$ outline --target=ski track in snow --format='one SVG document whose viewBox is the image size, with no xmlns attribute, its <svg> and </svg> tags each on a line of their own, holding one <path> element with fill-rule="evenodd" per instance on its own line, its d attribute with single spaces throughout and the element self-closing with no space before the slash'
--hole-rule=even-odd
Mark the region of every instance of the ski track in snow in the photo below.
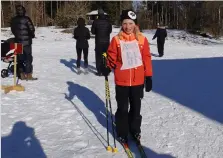
<svg viewBox="0 0 223 158">
<path fill-rule="evenodd" d="M 88 158 L 126 157 L 126 154 L 118 142 L 117 145 L 119 152 L 115 154 L 109 153 L 105 150 L 106 142 L 106 126 L 104 102 L 105 101 L 104 78 L 95 76 L 91 71 L 95 72 L 94 47 L 94 38 L 89 39 L 89 58 L 90 72 L 86 75 L 76 75 L 76 52 L 75 41 L 70 34 L 61 33 L 62 29 L 55 29 L 54 27 L 42 28 L 40 27 L 36 29 L 36 37 L 33 41 L 34 75 L 38 77 L 38 81 L 19 81 L 25 88 L 25 92 L 11 92 L 5 95 L 2 90 L 1 123 L 2 148 L 5 145 L 5 149 L 2 153 L 3 156 L 10 155 L 11 157 L 24 158 L 22 155 L 26 154 L 28 157 L 38 158 L 29 149 L 21 146 L 27 137 L 19 139 L 18 130 L 28 131 L 26 128 L 17 130 L 13 127 L 17 122 L 22 121 L 26 123 L 26 126 L 33 128 L 35 132 L 35 138 L 38 140 L 41 147 L 33 150 L 41 150 L 49 158 L 75 158 L 90 157 Z M 222 122 L 207 117 L 198 111 L 191 109 L 181 103 L 155 91 L 144 94 L 142 101 L 142 143 L 149 158 L 223 158 L 223 129 Z M 170 36 L 165 44 L 165 54 L 163 58 L 152 57 L 154 62 L 186 59 L 215 58 L 223 58 L 223 45 L 203 45 L 181 40 L 173 40 Z M 115 86 L 112 72 L 109 78 L 113 116 L 116 110 L 115 91 Z M 151 44 L 150 47 L 152 53 L 157 54 L 156 40 L 151 41 L 155 30 L 144 34 L 148 39 Z M 9 27 L 1 31 L 2 39 L 6 39 L 13 36 L 9 32 Z M 1 80 L 3 85 L 9 85 L 13 84 L 13 78 L 11 76 Z M 12 152 L 10 148 L 6 148 L 12 146 L 21 148 L 21 152 Z M 16 141 L 9 139 L 13 134 L 17 136 Z M 110 128 L 110 144 L 114 145 Z M 118 29 L 114 29 L 111 37 L 118 33 Z M 178 72 L 186 71 L 186 67 L 181 67 Z M 2 62 L 2 69 L 8 65 Z M 34 141 L 30 145 L 37 143 L 39 143 Z M 223 94 L 222 90 L 217 93 Z M 219 67 L 219 74 L 222 68 Z M 218 98 L 218 102 L 223 100 Z M 133 153 L 138 157 L 138 153 Z M 134 145 L 130 145 L 134 149 Z M 223 102 L 220 103 L 222 107 Z"/>
</svg>

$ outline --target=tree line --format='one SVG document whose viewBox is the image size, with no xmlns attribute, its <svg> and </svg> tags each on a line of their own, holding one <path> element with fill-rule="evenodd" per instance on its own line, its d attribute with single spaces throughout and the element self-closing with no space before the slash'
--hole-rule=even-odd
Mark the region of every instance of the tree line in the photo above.
<svg viewBox="0 0 223 158">
<path fill-rule="evenodd" d="M 223 1 L 156 1 L 142 1 L 138 8 L 137 8 L 141 16 L 141 21 L 142 27 L 149 28 L 154 28 L 158 23 L 162 23 L 169 28 L 174 29 L 181 29 L 188 30 L 192 32 L 206 32 L 210 33 L 215 36 L 223 34 Z"/>
<path fill-rule="evenodd" d="M 35 26 L 49 26 L 54 25 L 58 26 L 67 27 L 75 25 L 77 20 L 80 16 L 88 20 L 86 14 L 91 11 L 101 8 L 109 15 L 109 18 L 113 25 L 120 25 L 119 21 L 119 17 L 123 9 L 133 9 L 137 12 L 138 18 L 138 23 L 142 29 L 147 29 L 156 28 L 157 23 L 161 23 L 170 29 L 181 29 L 188 30 L 192 32 L 207 32 L 215 36 L 223 34 L 223 1 L 1 1 L 2 8 L 1 9 L 1 27 L 8 27 L 10 24 L 10 20 L 15 14 L 15 6 L 19 4 L 23 5 L 26 9 L 28 14 L 33 21 Z"/>
</svg>

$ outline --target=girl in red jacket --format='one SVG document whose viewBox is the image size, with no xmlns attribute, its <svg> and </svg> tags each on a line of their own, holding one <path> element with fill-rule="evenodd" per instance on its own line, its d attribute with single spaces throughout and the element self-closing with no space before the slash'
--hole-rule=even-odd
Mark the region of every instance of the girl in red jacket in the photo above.
<svg viewBox="0 0 223 158">
<path fill-rule="evenodd" d="M 136 24 L 137 18 L 135 12 L 131 10 L 122 11 L 121 19 L 122 27 L 120 32 L 112 40 L 107 51 L 107 55 L 106 66 L 101 68 L 102 69 L 102 73 L 105 77 L 110 73 L 111 69 L 114 69 L 114 75 L 116 87 L 115 86 L 116 94 L 116 99 L 118 108 L 115 114 L 116 130 L 119 141 L 123 143 L 127 143 L 127 137 L 129 133 L 136 139 L 140 141 L 141 133 L 141 129 L 142 116 L 140 115 L 141 105 L 141 99 L 143 98 L 143 94 L 144 82 L 146 91 L 149 92 L 152 88 L 152 65 L 150 51 L 148 42 L 147 38 L 143 36 Z M 130 105 L 130 111 L 129 108 L 129 103 Z"/>
</svg>

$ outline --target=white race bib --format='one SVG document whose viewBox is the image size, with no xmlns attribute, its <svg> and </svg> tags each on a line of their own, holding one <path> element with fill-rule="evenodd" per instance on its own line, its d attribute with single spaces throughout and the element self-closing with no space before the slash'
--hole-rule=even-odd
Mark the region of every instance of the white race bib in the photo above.
<svg viewBox="0 0 223 158">
<path fill-rule="evenodd" d="M 122 41 L 120 39 L 121 52 L 122 60 L 122 64 L 123 62 L 121 69 L 122 70 L 128 69 L 135 68 L 142 65 L 142 57 L 139 49 L 138 42 L 136 40 L 130 41 L 126 41 L 128 42 Z"/>
</svg>

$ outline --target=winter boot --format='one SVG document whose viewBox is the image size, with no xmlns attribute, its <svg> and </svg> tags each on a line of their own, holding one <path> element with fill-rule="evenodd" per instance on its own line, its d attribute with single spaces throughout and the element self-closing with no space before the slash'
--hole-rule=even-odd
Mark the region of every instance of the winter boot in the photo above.
<svg viewBox="0 0 223 158">
<path fill-rule="evenodd" d="M 89 71 L 87 67 L 86 69 L 85 67 L 84 72 L 85 75 L 88 74 Z"/>
<path fill-rule="evenodd" d="M 94 74 L 97 76 L 102 76 L 102 73 L 98 72 Z"/>
<path fill-rule="evenodd" d="M 19 74 L 19 79 L 24 80 L 28 79 L 27 78 L 26 74 L 22 72 Z"/>
<path fill-rule="evenodd" d="M 163 54 L 159 54 L 159 57 L 163 57 Z"/>
<path fill-rule="evenodd" d="M 77 68 L 77 74 L 80 75 L 81 73 L 81 69 L 79 68 Z"/>
<path fill-rule="evenodd" d="M 128 141 L 127 137 L 118 137 L 118 141 L 122 144 L 127 144 L 128 142 Z"/>
<path fill-rule="evenodd" d="M 26 80 L 37 80 L 37 78 L 34 78 L 32 75 L 32 73 L 28 73 L 27 76 Z"/>
<path fill-rule="evenodd" d="M 131 133 L 132 136 L 134 140 L 139 141 L 140 141 L 141 137 L 141 133 Z"/>
</svg>

